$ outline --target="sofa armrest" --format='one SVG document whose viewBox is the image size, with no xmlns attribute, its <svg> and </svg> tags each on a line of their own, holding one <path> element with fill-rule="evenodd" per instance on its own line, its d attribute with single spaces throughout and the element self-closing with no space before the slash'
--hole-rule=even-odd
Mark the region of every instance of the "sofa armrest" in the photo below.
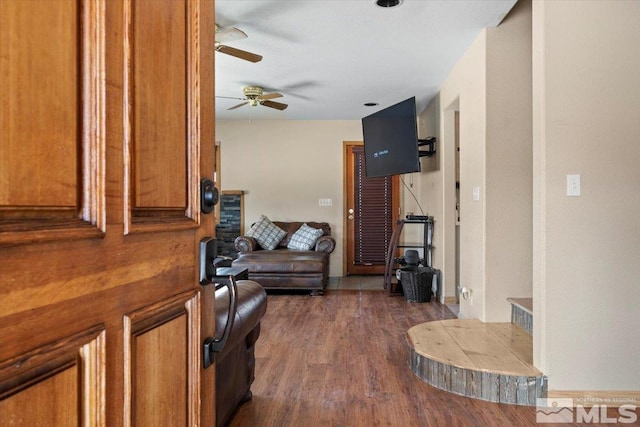
<svg viewBox="0 0 640 427">
<path fill-rule="evenodd" d="M 317 251 L 324 252 L 328 254 L 332 253 L 335 248 L 335 241 L 332 236 L 325 235 L 318 238 L 316 242 L 315 250 Z"/>
<path fill-rule="evenodd" d="M 250 252 L 256 250 L 258 245 L 255 239 L 251 237 L 247 236 L 239 236 L 234 240 L 235 249 L 240 252 Z"/>
</svg>

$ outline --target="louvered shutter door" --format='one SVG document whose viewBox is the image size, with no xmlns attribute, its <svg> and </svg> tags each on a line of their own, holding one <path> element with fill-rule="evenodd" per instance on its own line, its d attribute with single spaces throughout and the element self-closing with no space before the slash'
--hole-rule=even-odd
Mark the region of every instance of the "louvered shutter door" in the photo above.
<svg viewBox="0 0 640 427">
<path fill-rule="evenodd" d="M 385 265 L 386 252 L 390 239 L 393 227 L 392 206 L 392 177 L 384 177 L 366 178 L 364 150 L 362 147 L 354 147 L 353 151 L 355 160 L 355 188 L 360 190 L 355 192 L 356 197 L 354 202 L 355 214 L 355 221 L 354 240 L 355 248 L 354 265 Z"/>
</svg>

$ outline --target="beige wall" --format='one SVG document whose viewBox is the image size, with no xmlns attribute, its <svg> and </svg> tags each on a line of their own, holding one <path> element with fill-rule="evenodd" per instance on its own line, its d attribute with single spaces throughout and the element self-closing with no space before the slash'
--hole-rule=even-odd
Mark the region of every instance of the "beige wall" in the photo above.
<svg viewBox="0 0 640 427">
<path fill-rule="evenodd" d="M 640 227 L 638 219 L 640 212 L 640 27 L 640 1 L 587 1 L 537 2 L 533 5 L 534 135 L 534 363 L 548 375 L 550 389 L 587 390 L 640 390 Z M 566 197 L 566 174 L 581 174 L 581 197 Z"/>
<path fill-rule="evenodd" d="M 419 206 L 407 188 L 403 188 L 402 199 L 405 212 L 423 213 L 434 217 L 434 228 L 432 258 L 432 265 L 443 272 L 445 259 L 443 237 L 443 184 L 442 164 L 443 158 L 441 142 L 439 138 L 439 111 L 435 106 L 439 105 L 436 97 L 418 117 L 418 137 L 423 139 L 435 135 L 438 139 L 436 146 L 436 154 L 431 157 L 423 157 L 421 161 L 421 172 L 410 175 L 410 180 L 413 184 L 412 191 L 419 203 Z M 421 229 L 417 227 L 407 228 L 404 238 L 407 241 L 417 242 L 422 240 Z M 441 276 L 441 286 L 444 291 L 441 296 L 450 295 L 455 291 L 454 287 L 448 287 L 449 278 L 444 272 Z"/>
<path fill-rule="evenodd" d="M 431 157 L 422 157 L 420 161 L 421 167 L 421 172 L 401 175 L 400 196 L 403 216 L 410 213 L 433 216 L 436 221 L 433 227 L 442 227 L 438 224 L 442 208 L 439 195 L 442 191 L 440 167 L 440 156 L 439 147 L 436 147 L 436 154 Z M 430 136 L 437 136 L 438 127 L 436 121 L 432 116 L 423 114 L 418 117 L 418 139 L 424 139 Z M 403 228 L 401 241 L 410 242 L 422 242 L 424 227 L 417 225 L 408 225 Z M 442 253 L 436 249 L 440 246 L 441 233 L 435 232 L 433 238 L 432 262 L 433 266 L 440 269 L 442 265 Z M 422 250 L 418 249 L 422 257 Z M 421 149 L 426 151 L 426 147 Z"/>
<path fill-rule="evenodd" d="M 324 221 L 329 223 L 337 243 L 336 248 L 330 259 L 330 277 L 342 276 L 343 247 L 343 141 L 362 141 L 361 121 L 301 121 L 279 120 L 255 120 L 251 121 L 216 121 L 216 140 L 220 142 L 222 156 L 221 169 L 221 190 L 244 190 L 245 230 L 263 214 L 273 220 Z M 318 207 L 318 198 L 330 198 L 334 201 L 331 207 Z"/>
<path fill-rule="evenodd" d="M 468 300 L 461 300 L 460 309 L 461 317 L 484 319 L 485 314 L 483 305 L 485 282 L 484 262 L 485 252 L 485 186 L 484 182 L 486 131 L 485 107 L 486 91 L 486 31 L 483 31 L 452 70 L 440 89 L 439 98 L 440 132 L 439 136 L 443 179 L 443 207 L 439 214 L 441 226 L 436 231 L 443 236 L 444 253 L 450 258 L 455 242 L 455 133 L 452 125 L 454 110 L 460 110 L 460 209 L 461 213 L 460 236 L 460 285 L 473 289 L 473 297 Z M 454 295 L 454 282 L 455 272 L 453 263 L 447 263 L 444 268 L 444 278 L 447 295 Z M 479 201 L 472 201 L 472 190 L 475 186 L 479 187 L 481 196 Z"/>
<path fill-rule="evenodd" d="M 510 297 L 532 297 L 532 100 L 531 1 L 521 0 L 499 27 L 487 29 L 486 84 L 487 133 L 485 153 L 485 201 L 486 252 L 485 267 L 485 322 L 510 322 L 511 308 L 506 299 Z"/>
<path fill-rule="evenodd" d="M 420 124 L 425 127 L 434 126 L 440 142 L 436 168 L 420 174 L 419 186 L 437 190 L 424 192 L 432 198 L 429 205 L 434 207 L 436 221 L 436 266 L 442 269 L 446 296 L 455 296 L 456 269 L 455 206 L 455 140 L 454 111 L 460 111 L 460 224 L 459 259 L 460 285 L 472 290 L 471 298 L 460 301 L 460 317 L 480 319 L 484 321 L 510 321 L 510 307 L 505 298 L 531 296 L 532 189 L 531 118 L 531 8 L 529 2 L 523 1 L 518 4 L 499 27 L 483 31 L 456 65 L 441 87 L 439 94 L 421 115 Z M 473 201 L 474 186 L 479 189 L 479 200 Z"/>
</svg>

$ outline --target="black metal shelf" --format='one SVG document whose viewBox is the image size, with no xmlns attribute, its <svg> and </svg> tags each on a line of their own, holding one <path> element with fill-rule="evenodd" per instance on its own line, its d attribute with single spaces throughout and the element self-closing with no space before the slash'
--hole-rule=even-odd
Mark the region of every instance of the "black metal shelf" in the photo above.
<svg viewBox="0 0 640 427">
<path fill-rule="evenodd" d="M 392 233 L 391 239 L 387 253 L 385 266 L 384 285 L 389 295 L 402 295 L 401 289 L 398 289 L 398 283 L 392 282 L 393 274 L 399 264 L 396 257 L 398 248 L 422 248 L 425 266 L 432 267 L 432 255 L 433 221 L 433 217 L 428 216 L 424 219 L 398 219 Z M 423 241 L 418 243 L 408 242 L 400 243 L 400 236 L 405 224 L 419 224 L 423 225 Z"/>
</svg>

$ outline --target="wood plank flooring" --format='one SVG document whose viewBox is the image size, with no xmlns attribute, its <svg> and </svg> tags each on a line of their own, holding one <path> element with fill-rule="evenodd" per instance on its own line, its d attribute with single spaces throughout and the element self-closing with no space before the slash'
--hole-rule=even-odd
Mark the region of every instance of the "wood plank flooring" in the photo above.
<svg viewBox="0 0 640 427">
<path fill-rule="evenodd" d="M 455 318 L 451 310 L 433 300 L 428 303 L 409 303 L 402 297 L 389 297 L 380 286 L 380 290 L 327 290 L 324 296 L 269 294 L 267 313 L 262 322 L 262 332 L 256 346 L 256 379 L 252 387 L 254 399 L 241 405 L 229 426 L 444 426 L 535 426 L 535 407 L 518 406 L 488 402 L 456 395 L 431 387 L 412 373 L 408 365 L 409 351 L 407 332 L 412 326 L 428 321 Z"/>
</svg>

